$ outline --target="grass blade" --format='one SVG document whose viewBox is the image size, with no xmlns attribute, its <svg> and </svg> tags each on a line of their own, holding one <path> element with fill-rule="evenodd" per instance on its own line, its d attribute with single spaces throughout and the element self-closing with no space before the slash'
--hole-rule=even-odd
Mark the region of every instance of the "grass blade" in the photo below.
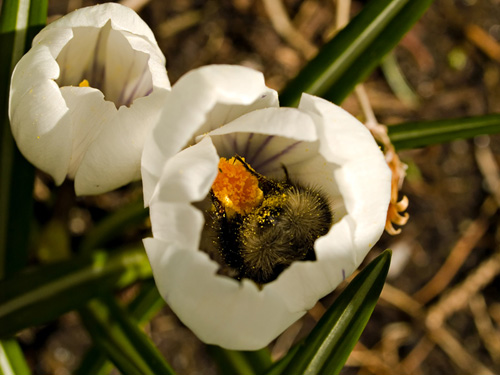
<svg viewBox="0 0 500 375">
<path fill-rule="evenodd" d="M 354 19 L 329 42 L 323 46 L 317 56 L 304 67 L 295 79 L 290 82 L 280 96 L 280 101 L 283 106 L 296 106 L 302 93 L 305 92 L 319 96 L 324 96 L 331 88 L 351 67 L 359 58 L 362 53 L 376 40 L 381 32 L 409 0 L 371 0 Z M 374 59 L 370 57 L 367 63 Z"/>
<path fill-rule="evenodd" d="M 47 16 L 47 0 L 5 0 L 2 4 L 2 9 L 0 13 L 0 80 L 3 84 L 0 90 L 0 235 L 0 279 L 16 272 L 25 265 L 28 257 L 28 246 L 33 204 L 32 197 L 34 178 L 34 167 L 26 161 L 17 148 L 11 134 L 8 113 L 9 82 L 15 65 L 29 46 L 33 37 L 45 25 Z"/>
<path fill-rule="evenodd" d="M 390 138 L 397 150 L 416 148 L 434 144 L 447 142 L 458 139 L 470 138 L 480 135 L 500 133 L 500 114 L 491 114 L 489 115 L 456 119 L 416 122 L 400 124 L 388 127 Z"/>
<path fill-rule="evenodd" d="M 7 339 L 5 340 L 0 340 L 0 374 L 5 375 L 28 375 L 32 373 L 29 368 L 18 343 L 15 339 Z"/>
<path fill-rule="evenodd" d="M 148 321 L 166 304 L 160 295 L 153 280 L 152 279 L 144 282 L 140 292 L 137 297 L 133 300 L 127 308 L 130 317 L 136 321 L 141 325 Z M 92 347 L 86 354 L 75 375 L 86 375 L 88 374 L 103 375 L 109 374 L 113 364 L 109 362 L 104 352 L 96 347 Z"/>
<path fill-rule="evenodd" d="M 119 305 L 114 298 L 108 297 L 93 300 L 83 309 L 79 312 L 83 321 L 90 333 L 95 344 L 99 346 L 109 357 L 117 367 L 124 374 L 150 375 L 161 374 L 170 375 L 175 373 L 173 371 L 146 335 L 139 328 L 137 322 L 130 317 L 126 310 Z"/>
<path fill-rule="evenodd" d="M 126 286 L 139 279 L 151 278 L 152 272 L 146 255 L 142 246 L 137 248 L 128 248 L 110 252 L 104 251 L 96 251 L 91 254 L 55 264 L 41 266 L 29 271 L 23 272 L 0 282 L 0 337 L 5 337 L 11 335 L 24 328 L 49 321 L 70 310 L 79 308 L 100 293 Z"/>
<path fill-rule="evenodd" d="M 272 363 L 269 351 L 266 349 L 255 351 L 239 351 L 229 350 L 216 346 L 207 346 L 208 352 L 218 365 L 221 375 L 230 375 L 234 374 L 245 375 L 255 375 L 262 374 Z"/>
<path fill-rule="evenodd" d="M 391 252 L 386 250 L 362 270 L 352 281 L 323 316 L 311 333 L 301 345 L 282 374 L 292 375 L 321 374 L 338 374 L 343 366 L 368 321 L 381 293 L 390 264 Z"/>
<path fill-rule="evenodd" d="M 124 232 L 126 228 L 136 226 L 142 223 L 148 218 L 149 210 L 145 208 L 141 198 L 140 199 L 125 206 L 113 213 L 107 216 L 103 219 L 93 228 L 87 233 L 80 246 L 79 251 L 82 253 L 89 252 L 97 248 L 100 248 L 106 245 L 108 241 L 114 238 L 118 234 Z"/>
<path fill-rule="evenodd" d="M 366 79 L 371 72 L 379 65 L 382 60 L 397 44 L 403 36 L 421 17 L 429 7 L 433 0 L 409 0 L 405 6 L 395 15 L 379 34 L 366 48 L 342 73 L 338 80 L 331 85 L 323 95 L 323 97 L 335 103 L 341 103 L 354 88 L 356 84 Z"/>
</svg>

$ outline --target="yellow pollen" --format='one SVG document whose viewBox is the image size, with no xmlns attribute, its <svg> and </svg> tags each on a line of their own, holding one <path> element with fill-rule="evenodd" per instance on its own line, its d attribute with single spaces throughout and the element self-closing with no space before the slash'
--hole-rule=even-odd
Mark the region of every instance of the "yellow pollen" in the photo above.
<svg viewBox="0 0 500 375">
<path fill-rule="evenodd" d="M 84 79 L 79 83 L 79 85 L 77 86 L 82 87 L 90 87 L 88 80 Z"/>
<path fill-rule="evenodd" d="M 250 172 L 240 161 L 233 157 L 231 159 L 221 158 L 218 166 L 219 172 L 212 186 L 212 191 L 218 200 L 223 204 L 226 209 L 232 210 L 239 214 L 243 215 L 247 214 L 262 203 L 263 199 L 263 193 L 259 186 L 257 177 Z"/>
</svg>

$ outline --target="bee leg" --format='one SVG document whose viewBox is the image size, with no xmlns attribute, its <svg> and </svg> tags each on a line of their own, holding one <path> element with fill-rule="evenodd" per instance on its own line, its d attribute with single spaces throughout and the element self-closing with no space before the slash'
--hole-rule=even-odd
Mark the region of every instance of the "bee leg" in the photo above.
<svg viewBox="0 0 500 375">
<path fill-rule="evenodd" d="M 247 170 L 249 172 L 258 179 L 259 185 L 265 195 L 269 194 L 272 192 L 279 191 L 280 189 L 279 185 L 274 181 L 265 177 L 257 172 L 239 155 L 235 155 L 234 158 L 243 164 L 243 165 Z"/>
<path fill-rule="evenodd" d="M 285 174 L 285 181 L 290 184 L 291 184 L 291 181 L 289 177 L 288 171 L 285 165 L 282 162 L 281 166 Z"/>
<path fill-rule="evenodd" d="M 215 195 L 212 190 L 210 190 L 210 194 L 212 203 L 214 207 L 216 215 L 217 215 L 220 217 L 224 217 L 225 215 L 225 209 L 223 205 Z"/>
</svg>

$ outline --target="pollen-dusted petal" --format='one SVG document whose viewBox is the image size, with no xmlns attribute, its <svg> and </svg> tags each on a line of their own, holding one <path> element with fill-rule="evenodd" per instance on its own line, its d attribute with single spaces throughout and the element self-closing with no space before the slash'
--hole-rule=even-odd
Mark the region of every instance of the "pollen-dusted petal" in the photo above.
<svg viewBox="0 0 500 375">
<path fill-rule="evenodd" d="M 221 158 L 218 166 L 219 172 L 212 186 L 213 193 L 222 204 L 226 208 L 233 210 L 237 213 L 243 215 L 247 214 L 261 203 L 263 199 L 263 193 L 259 186 L 259 182 L 256 176 L 248 171 L 246 167 L 236 158 L 232 157 L 231 159 Z"/>
<path fill-rule="evenodd" d="M 195 147 L 190 147 L 175 155 L 167 161 L 164 167 L 160 182 L 157 187 L 152 198 L 152 202 L 160 201 L 177 203 L 182 202 L 197 202 L 203 200 L 208 194 L 217 174 L 217 167 L 219 160 L 218 154 L 209 137 L 207 137 Z"/>
<path fill-rule="evenodd" d="M 209 133 L 221 154 L 230 155 L 238 154 L 245 155 L 246 160 L 257 172 L 271 175 L 276 178 L 284 178 L 283 165 L 288 168 L 316 156 L 318 148 L 317 133 L 314 122 L 308 115 L 295 108 L 266 108 L 253 111 L 243 115 L 224 126 L 215 129 Z M 300 127 L 288 126 L 292 123 L 301 123 Z"/>
<path fill-rule="evenodd" d="M 330 200 L 334 219 L 333 225 L 327 234 L 317 239 L 314 245 L 316 260 L 295 262 L 287 268 L 273 281 L 259 286 L 244 278 L 240 282 L 224 274 L 219 264 L 207 255 L 204 242 L 214 238 L 219 226 L 210 226 L 219 218 L 210 218 L 210 211 L 204 211 L 206 222 L 204 226 L 197 223 L 201 236 L 198 248 L 185 248 L 179 240 L 183 237 L 176 226 L 161 239 L 146 239 L 145 244 L 161 294 L 184 323 L 205 342 L 222 346 L 229 349 L 254 350 L 263 347 L 353 272 L 383 232 L 390 195 L 390 173 L 382 153 L 369 133 L 360 122 L 338 107 L 321 99 L 305 95 L 298 109 L 288 108 L 265 108 L 246 113 L 204 135 L 199 134 L 198 142 L 170 158 L 180 165 L 190 166 L 195 159 L 189 156 L 197 147 L 205 147 L 208 140 L 219 156 L 230 157 L 237 154 L 257 172 L 266 178 L 283 179 L 307 185 L 311 183 Z M 199 177 L 197 172 L 182 176 L 175 173 L 167 161 L 163 170 L 151 202 L 151 211 L 163 217 L 152 220 L 153 234 L 157 225 L 164 226 L 175 217 L 188 214 L 180 210 L 181 204 L 168 206 L 178 213 L 161 214 L 160 202 L 179 202 L 205 210 L 200 205 L 209 201 L 209 191 L 215 178 L 211 182 Z M 238 254 L 241 244 L 235 241 L 222 244 L 212 241 L 212 245 L 219 245 L 219 251 Z M 223 223 L 232 224 L 230 230 L 242 230 L 226 216 Z M 227 194 L 226 182 L 217 188 Z M 263 211 L 257 219 L 262 219 L 271 212 Z M 182 193 L 196 191 L 199 195 Z M 199 184 L 197 189 L 189 184 Z M 190 160 L 181 161 L 187 155 Z M 200 157 L 201 166 L 205 163 Z"/>
<path fill-rule="evenodd" d="M 311 308 L 316 301 L 300 310 L 290 310 L 280 295 L 270 289 L 259 290 L 253 282 L 245 280 L 241 283 L 231 278 L 216 275 L 218 265 L 210 260 L 206 254 L 200 251 L 191 251 L 181 244 L 159 240 L 152 238 L 145 238 L 144 243 L 160 293 L 182 322 L 186 325 L 204 342 L 235 350 L 257 350 L 265 346 L 294 322 L 306 313 L 306 309 Z"/>
</svg>

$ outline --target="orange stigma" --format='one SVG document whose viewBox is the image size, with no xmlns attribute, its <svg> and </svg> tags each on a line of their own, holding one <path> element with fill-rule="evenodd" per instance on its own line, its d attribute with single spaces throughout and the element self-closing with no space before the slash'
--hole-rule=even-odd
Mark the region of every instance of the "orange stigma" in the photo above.
<svg viewBox="0 0 500 375">
<path fill-rule="evenodd" d="M 250 172 L 241 162 L 234 157 L 228 160 L 221 157 L 218 166 L 219 172 L 212 186 L 212 192 L 225 208 L 227 213 L 232 211 L 242 215 L 247 214 L 263 202 L 263 193 L 259 186 L 257 177 Z"/>
</svg>

